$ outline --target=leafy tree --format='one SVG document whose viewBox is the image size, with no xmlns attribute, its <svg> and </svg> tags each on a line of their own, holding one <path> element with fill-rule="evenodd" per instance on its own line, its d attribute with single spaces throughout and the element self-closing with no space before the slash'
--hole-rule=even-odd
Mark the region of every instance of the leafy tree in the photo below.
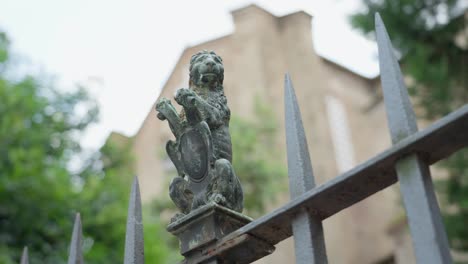
<svg viewBox="0 0 468 264">
<path fill-rule="evenodd" d="M 61 262 L 65 257 L 73 216 L 72 208 L 75 192 L 67 166 L 72 156 L 81 152 L 75 134 L 95 119 L 97 112 L 83 89 L 70 93 L 62 93 L 32 76 L 6 78 L 14 70 L 10 61 L 9 42 L 5 34 L 0 34 L 0 70 L 0 97 L 2 101 L 0 106 L 0 249 L 3 263 L 16 263 L 22 247 L 27 244 L 30 248 L 32 261 L 54 263 Z M 76 107 L 89 102 L 85 115 L 78 116 L 75 112 Z"/>
<path fill-rule="evenodd" d="M 371 33 L 374 29 L 374 12 L 379 12 L 385 23 L 393 44 L 403 54 L 402 67 L 405 74 L 415 80 L 408 87 L 424 111 L 424 117 L 431 118 L 442 117 L 468 101 L 468 64 L 468 55 L 466 39 L 466 33 L 461 32 L 466 29 L 466 19 L 461 0 L 402 0 L 390 1 L 364 0 L 366 8 L 364 12 L 352 16 L 352 24 L 366 33 Z M 464 37 L 465 41 L 460 40 Z"/>
<path fill-rule="evenodd" d="M 390 1 L 364 0 L 365 10 L 351 17 L 352 25 L 365 33 L 373 35 L 374 25 L 374 13 L 379 12 L 386 25 L 388 31 L 394 45 L 402 54 L 401 64 L 403 73 L 412 79 L 408 88 L 422 112 L 421 116 L 427 119 L 438 118 L 447 114 L 468 102 L 468 37 L 466 33 L 468 16 L 466 11 L 467 7 L 463 0 L 394 0 Z M 446 201 L 446 208 L 452 208 L 445 212 L 446 226 L 452 248 L 463 250 L 468 250 L 468 233 L 464 224 L 468 222 L 468 150 L 464 149 L 439 165 L 447 169 L 449 176 L 442 191 Z"/>
<path fill-rule="evenodd" d="M 86 263 L 119 263 L 123 258 L 127 207 L 132 171 L 128 145 L 106 144 L 101 151 L 90 156 L 84 155 L 79 143 L 79 135 L 90 124 L 95 121 L 98 113 L 96 105 L 82 87 L 72 92 L 61 92 L 50 82 L 44 81 L 44 77 L 38 77 L 18 74 L 17 64 L 12 63 L 8 40 L 5 34 L 0 32 L 0 137 L 0 263 L 18 263 L 23 246 L 29 246 L 31 263 L 66 263 L 74 216 L 76 212 L 80 212 L 83 219 L 84 245 Z M 170 253 L 165 245 L 163 230 L 157 222 L 150 222 L 145 218 L 145 229 L 147 241 L 154 243 L 147 251 L 147 259 L 153 263 L 165 263 Z M 79 159 L 80 169 L 70 170 L 71 166 L 75 167 Z"/>
</svg>

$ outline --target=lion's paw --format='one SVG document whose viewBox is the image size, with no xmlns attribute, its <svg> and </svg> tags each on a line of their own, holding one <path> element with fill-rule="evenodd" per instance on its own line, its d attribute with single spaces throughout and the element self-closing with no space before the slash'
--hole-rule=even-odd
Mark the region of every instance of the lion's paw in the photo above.
<svg viewBox="0 0 468 264">
<path fill-rule="evenodd" d="M 163 97 L 163 98 L 160 99 L 156 104 L 155 110 L 160 111 L 167 107 L 167 105 L 170 105 L 171 103 L 169 99 Z"/>
<path fill-rule="evenodd" d="M 181 213 L 177 213 L 172 217 L 171 218 L 170 223 L 173 223 L 185 216 L 185 214 Z"/>
<path fill-rule="evenodd" d="M 195 99 L 197 95 L 196 94 L 193 90 L 186 88 L 180 88 L 182 89 L 178 89 L 174 98 L 177 103 L 183 106 L 187 107 L 192 106 Z"/>
<path fill-rule="evenodd" d="M 225 205 L 227 200 L 226 199 L 224 196 L 218 193 L 215 193 L 211 195 L 209 200 L 218 204 L 219 205 Z"/>
</svg>

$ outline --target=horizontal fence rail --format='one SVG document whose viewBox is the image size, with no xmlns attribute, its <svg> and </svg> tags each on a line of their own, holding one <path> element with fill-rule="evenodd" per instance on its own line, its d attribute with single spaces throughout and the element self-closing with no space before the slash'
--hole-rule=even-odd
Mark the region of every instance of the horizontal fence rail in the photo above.
<svg viewBox="0 0 468 264">
<path fill-rule="evenodd" d="M 426 129 L 416 133 L 404 139 L 385 151 L 339 176 L 305 193 L 270 213 L 259 218 L 222 239 L 212 251 L 200 252 L 199 257 L 194 263 L 207 259 L 216 254 L 228 254 L 230 250 L 236 250 L 235 243 L 246 243 L 245 241 L 259 240 L 273 245 L 293 235 L 290 223 L 290 219 L 301 212 L 302 208 L 306 208 L 310 214 L 314 215 L 323 220 L 383 189 L 397 182 L 395 167 L 398 160 L 412 153 L 419 153 L 429 165 L 447 157 L 468 145 L 468 104 L 438 121 Z M 253 256 L 253 260 L 258 258 Z"/>
</svg>

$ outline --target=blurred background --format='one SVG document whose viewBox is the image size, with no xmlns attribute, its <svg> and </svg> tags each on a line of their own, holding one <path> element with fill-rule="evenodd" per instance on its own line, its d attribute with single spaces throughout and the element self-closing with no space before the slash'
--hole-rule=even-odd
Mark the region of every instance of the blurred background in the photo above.
<svg viewBox="0 0 468 264">
<path fill-rule="evenodd" d="M 165 142 L 172 137 L 168 125 L 155 117 L 154 104 L 160 96 L 171 98 L 178 88 L 188 87 L 188 66 L 191 55 L 202 49 L 213 50 L 223 58 L 225 70 L 224 88 L 233 114 L 230 127 L 233 142 L 234 166 L 244 188 L 246 214 L 255 218 L 288 201 L 283 108 L 283 79 L 285 71 L 290 73 L 298 96 L 317 183 L 322 184 L 389 147 L 390 143 L 381 92 L 373 18 L 375 12 L 380 12 L 399 57 L 403 73 L 417 112 L 420 129 L 468 102 L 468 0 L 244 1 L 118 1 L 0 0 L 0 263 L 18 263 L 23 246 L 28 246 L 32 263 L 62 263 L 66 261 L 74 214 L 80 211 L 83 223 L 85 259 L 87 263 L 113 263 L 122 261 L 128 198 L 132 177 L 138 175 L 144 204 L 145 256 L 147 263 L 173 263 L 179 260 L 177 240 L 164 230 L 175 210 L 167 194 L 169 180 L 177 174 L 165 151 Z M 341 212 L 324 222 L 326 246 L 330 263 L 415 263 L 397 184 Z M 468 263 L 468 151 L 464 150 L 431 168 L 455 261 L 459 263 Z M 292 239 L 279 243 L 276 252 L 258 263 L 291 263 L 294 258 Z"/>
</svg>

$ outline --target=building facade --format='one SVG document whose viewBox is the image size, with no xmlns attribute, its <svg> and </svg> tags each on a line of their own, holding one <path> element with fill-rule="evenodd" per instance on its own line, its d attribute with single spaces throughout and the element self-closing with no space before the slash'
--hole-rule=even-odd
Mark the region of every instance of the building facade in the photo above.
<svg viewBox="0 0 468 264">
<path fill-rule="evenodd" d="M 265 103 L 272 109 L 279 127 L 275 144 L 279 157 L 286 163 L 283 96 L 284 73 L 288 72 L 292 78 L 300 107 L 317 185 L 325 183 L 390 146 L 385 114 L 378 78 L 369 79 L 357 74 L 318 55 L 314 50 L 312 43 L 311 16 L 303 11 L 277 17 L 254 4 L 231 12 L 236 30 L 231 34 L 185 49 L 161 92 L 160 97 L 172 98 L 177 88 L 188 87 L 188 69 L 190 57 L 201 49 L 213 50 L 223 58 L 225 70 L 224 89 L 232 113 L 248 119 L 254 114 L 254 98 L 260 95 Z M 333 217 L 324 221 L 326 247 L 330 263 L 406 263 L 415 262 L 408 255 L 407 246 L 401 247 L 399 240 L 395 240 L 391 229 L 404 217 L 398 198 L 396 186 L 376 194 L 352 207 L 344 210 Z M 165 144 L 172 136 L 167 124 L 157 119 L 153 104 L 147 117 L 132 141 L 136 173 L 139 177 L 143 202 L 149 201 L 163 194 L 167 195 L 168 181 L 172 165 L 165 154 Z M 288 239 L 278 245 L 275 253 L 263 259 L 259 263 L 294 263 L 293 239 Z M 282 203 L 288 200 L 287 194 L 282 194 Z"/>
</svg>

